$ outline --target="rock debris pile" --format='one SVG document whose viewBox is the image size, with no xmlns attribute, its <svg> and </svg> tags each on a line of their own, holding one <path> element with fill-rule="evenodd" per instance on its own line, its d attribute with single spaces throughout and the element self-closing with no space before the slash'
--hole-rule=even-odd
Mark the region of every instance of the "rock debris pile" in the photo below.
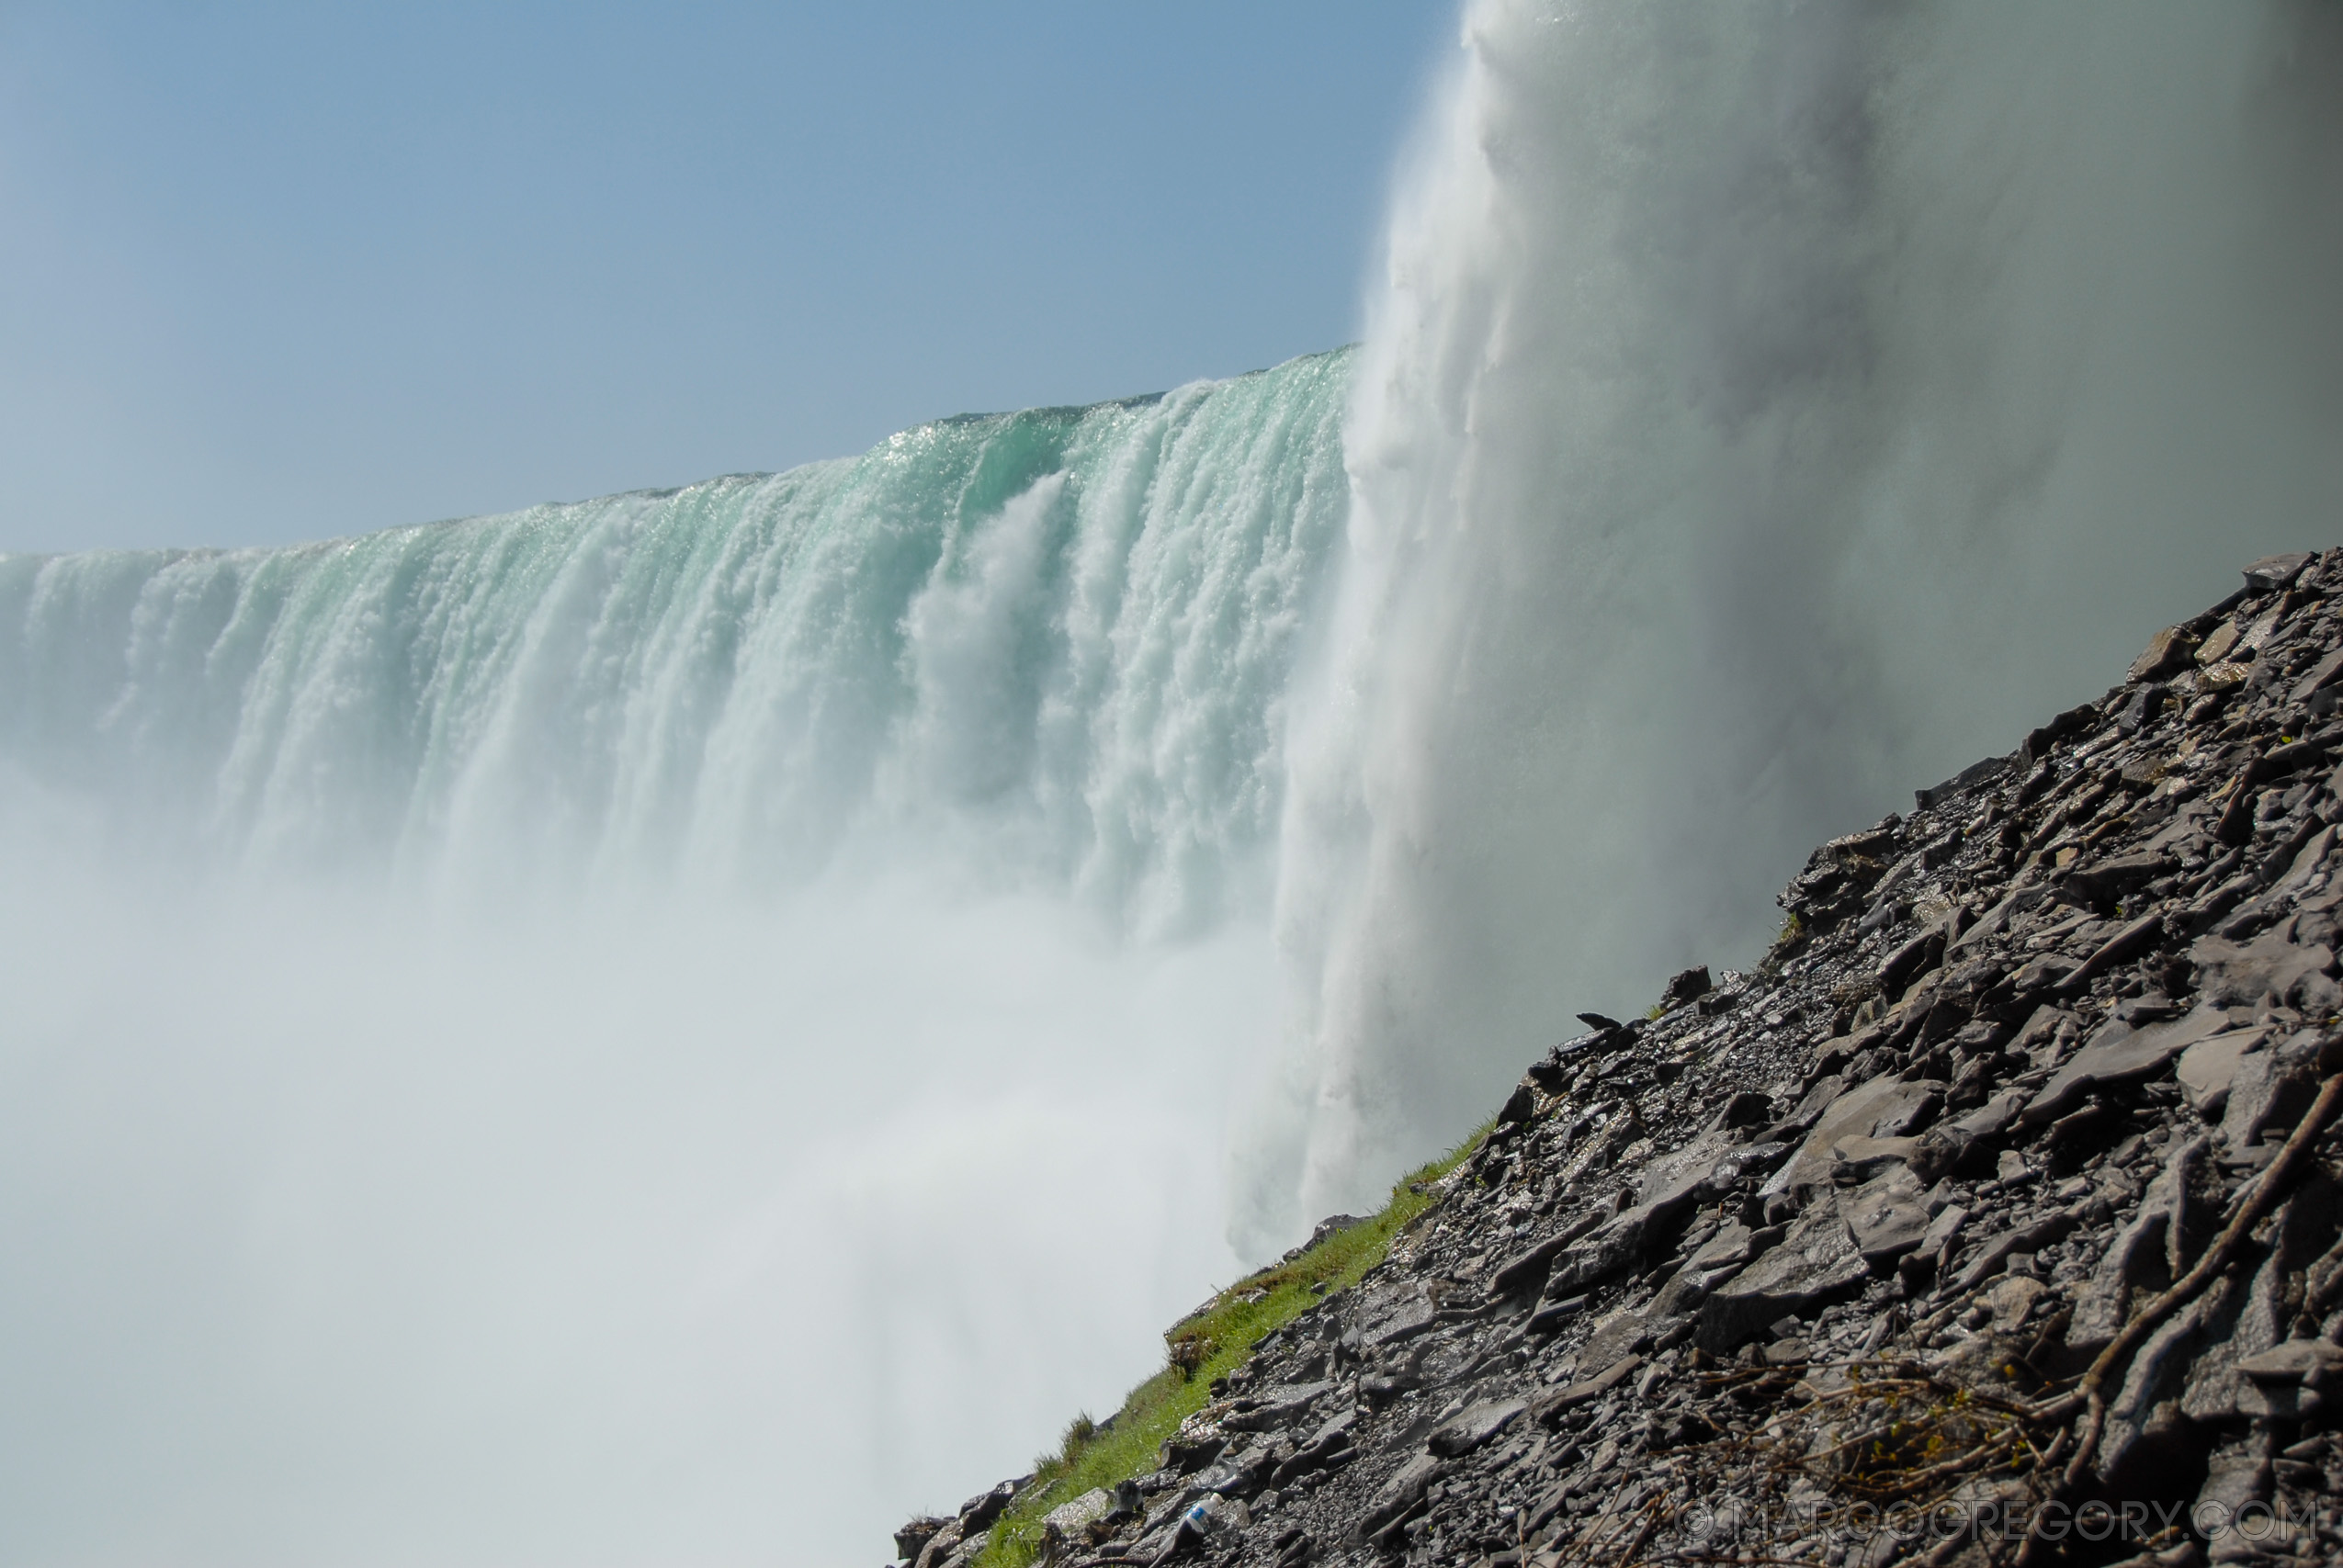
<svg viewBox="0 0 2343 1568">
<path fill-rule="evenodd" d="M 1839 1565 L 2342 1561 L 2343 1157 L 2333 1125 L 2343 1087 L 2335 945 L 2343 879 L 2343 550 L 2257 561 L 2230 600 L 2156 637 L 2121 685 L 1917 798 L 1916 809 L 1820 847 L 1783 895 L 1783 938 L 1753 973 L 1679 976 L 1658 1017 L 1623 1023 L 1599 1015 L 1530 1068 L 1491 1132 L 1367 1277 L 1269 1336 L 1161 1450 L 1156 1472 L 1068 1502 L 1048 1517 L 1045 1554 L 1062 1563 L 1446 1563 L 1534 1568 L 1578 1562 L 1788 1562 Z M 913 1568 L 967 1568 L 1018 1483 L 897 1537 Z"/>
</svg>

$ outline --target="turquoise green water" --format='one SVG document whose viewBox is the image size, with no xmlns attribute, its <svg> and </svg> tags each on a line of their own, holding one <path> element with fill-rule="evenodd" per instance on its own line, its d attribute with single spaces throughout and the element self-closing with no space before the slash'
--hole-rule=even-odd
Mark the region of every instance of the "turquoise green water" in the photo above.
<svg viewBox="0 0 2343 1568">
<path fill-rule="evenodd" d="M 1155 398 L 945 421 L 904 432 L 858 457 L 278 550 L 107 552 L 0 560 L 0 756 L 40 783 L 101 799 L 115 837 L 248 865 L 572 886 L 656 877 L 752 890 L 805 877 L 855 842 L 906 832 L 941 836 L 1010 881 L 1073 886 L 1151 927 L 1206 921 L 1259 873 L 1281 800 L 1281 704 L 1305 616 L 1341 530 L 1347 502 L 1339 428 L 1350 355 L 1339 352 Z"/>
</svg>

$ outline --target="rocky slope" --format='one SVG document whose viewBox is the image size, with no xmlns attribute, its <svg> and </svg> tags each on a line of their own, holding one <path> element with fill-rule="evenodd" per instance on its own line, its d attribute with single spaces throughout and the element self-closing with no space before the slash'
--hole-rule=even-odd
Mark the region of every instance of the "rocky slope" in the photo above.
<svg viewBox="0 0 2343 1568">
<path fill-rule="evenodd" d="M 1263 1340 L 1139 1478 L 1069 1501 L 1048 1517 L 1046 1554 L 1065 1564 L 1386 1562 L 1801 1562 L 1837 1564 L 2343 1560 L 2337 1404 L 2343 1402 L 2343 1154 L 2332 1126 L 2343 1083 L 2334 942 L 2343 889 L 2343 550 L 2257 561 L 2229 601 L 2157 637 L 2121 685 L 1918 798 L 1915 810 L 1822 846 L 1784 894 L 1784 938 L 1751 975 L 1680 976 L 1656 1019 L 1622 1023 L 1600 1017 L 1532 1066 L 1490 1134 L 1375 1269 Z M 914 1568 L 967 1568 L 1022 1483 L 1006 1482 L 952 1520 L 913 1521 L 896 1544 Z"/>
</svg>

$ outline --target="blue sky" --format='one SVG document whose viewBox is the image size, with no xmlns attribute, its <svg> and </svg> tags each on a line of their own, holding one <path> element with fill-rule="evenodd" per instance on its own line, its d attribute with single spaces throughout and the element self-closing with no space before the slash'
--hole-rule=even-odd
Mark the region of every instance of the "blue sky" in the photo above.
<svg viewBox="0 0 2343 1568">
<path fill-rule="evenodd" d="M 953 412 L 1098 400 L 1248 369 L 1352 339 L 1391 162 L 1454 20 L 1437 0 L 1272 4 L 260 6 L 0 3 L 0 549 L 279 542 L 789 464 L 860 449 L 900 426 Z"/>
</svg>

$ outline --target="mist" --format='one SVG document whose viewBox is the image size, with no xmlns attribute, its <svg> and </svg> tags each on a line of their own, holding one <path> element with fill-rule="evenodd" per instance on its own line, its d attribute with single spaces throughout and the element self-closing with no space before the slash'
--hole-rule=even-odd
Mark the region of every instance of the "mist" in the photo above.
<svg viewBox="0 0 2343 1568">
<path fill-rule="evenodd" d="M 1081 1409 L 1104 1416 L 1163 1362 L 1160 1331 L 1242 1266 L 1226 1233 L 1230 1108 L 1256 1088 L 1275 1000 L 1265 912 L 1286 671 L 1341 518 L 1340 355 L 1152 400 L 925 426 L 848 462 L 290 548 L 0 558 L 0 941 L 9 958 L 0 1091 L 0 1558 L 25 1562 L 568 1564 L 870 1562 L 894 1524 L 1027 1469 Z"/>
<path fill-rule="evenodd" d="M 0 1557 L 37 1563 L 868 1562 L 901 1514 L 956 1504 L 1160 1365 L 1160 1332 L 1202 1296 L 1469 1130 L 1580 1009 L 1639 1012 L 1673 967 L 1754 962 L 1804 856 L 2111 682 L 2156 628 L 2222 595 L 2254 555 L 2331 543 L 2343 506 L 2343 17 L 2313 5 L 1579 6 L 1478 0 L 1400 166 L 1356 347 L 1151 399 L 936 423 L 838 463 L 279 549 L 0 557 L 0 936 L 10 957 L 0 1085 Z"/>
<path fill-rule="evenodd" d="M 1271 998 L 1257 935 L 1135 953 L 1060 908 L 870 874 L 756 908 L 648 898 L 621 916 L 534 912 L 497 920 L 334 888 L 262 891 L 103 879 L 12 842 L 0 921 L 13 972 L 0 1120 L 0 1252 L 10 1260 L 0 1323 L 0 1554 L 16 1562 L 744 1562 L 866 1561 L 893 1516 L 956 1503 L 990 1471 L 1018 1472 L 1079 1407 L 1105 1411 L 1161 1360 L 1155 1332 L 1236 1268 L 1221 1228 L 1224 1097 Z"/>
<path fill-rule="evenodd" d="M 1277 1083 L 1239 1137 L 1239 1235 L 1259 1245 L 1309 1213 L 1364 1201 L 1389 1172 L 1457 1137 L 1581 1009 L 1631 1016 L 1684 964 L 1750 964 L 1774 933 L 1772 897 L 1817 841 L 1867 823 L 2114 680 L 2156 629 L 2230 591 L 2238 566 L 2268 551 L 2332 545 L 2343 503 L 2343 16 L 2318 5 L 1598 6 L 1481 0 L 1464 8 L 1462 62 L 1439 89 L 1400 175 L 1343 437 L 1353 497 L 1327 644 L 1297 679 L 1276 899 L 1285 1024 Z"/>
</svg>

